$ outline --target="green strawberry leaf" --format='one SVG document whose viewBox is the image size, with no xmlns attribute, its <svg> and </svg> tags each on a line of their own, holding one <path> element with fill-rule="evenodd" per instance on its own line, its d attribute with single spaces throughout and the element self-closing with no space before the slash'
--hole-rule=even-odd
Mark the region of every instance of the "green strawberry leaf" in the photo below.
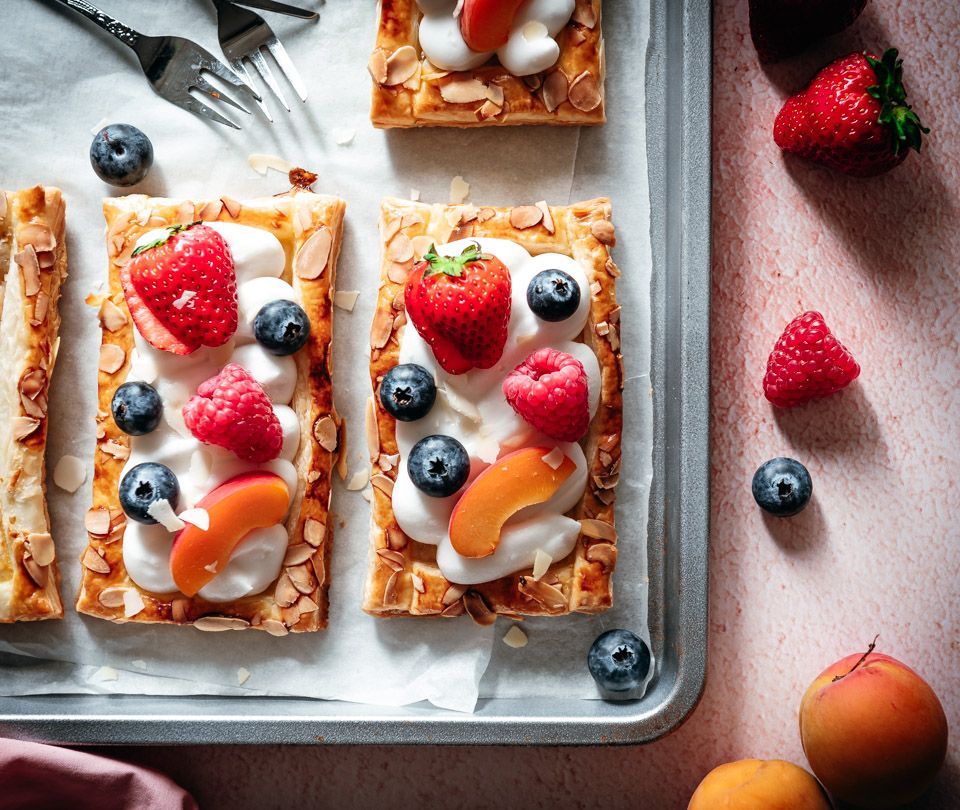
<svg viewBox="0 0 960 810">
<path fill-rule="evenodd" d="M 460 255 L 451 257 L 438 255 L 433 244 L 422 258 L 429 264 L 424 273 L 424 277 L 442 274 L 453 277 L 461 277 L 467 265 L 490 257 L 482 253 L 478 243 L 472 243 L 465 248 Z"/>
<path fill-rule="evenodd" d="M 200 220 L 189 223 L 171 226 L 164 228 L 167 232 L 164 236 L 160 237 L 153 241 L 136 248 L 131 255 L 135 257 L 146 251 L 163 245 L 173 236 L 194 226 L 200 224 Z"/>
<path fill-rule="evenodd" d="M 866 91 L 882 105 L 878 119 L 878 123 L 893 130 L 893 154 L 899 154 L 902 148 L 912 148 L 919 153 L 921 146 L 922 134 L 927 134 L 931 131 L 923 126 L 918 116 L 906 102 L 906 92 L 902 79 L 902 59 L 898 59 L 898 50 L 894 48 L 886 49 L 880 61 L 868 55 L 865 56 L 877 79 L 877 84 L 868 87 Z"/>
</svg>

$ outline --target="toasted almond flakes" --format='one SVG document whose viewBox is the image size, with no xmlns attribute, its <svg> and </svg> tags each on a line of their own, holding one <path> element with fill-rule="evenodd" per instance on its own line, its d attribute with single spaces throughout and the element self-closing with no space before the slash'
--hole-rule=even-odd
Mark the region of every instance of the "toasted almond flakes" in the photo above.
<svg viewBox="0 0 960 810">
<path fill-rule="evenodd" d="M 333 131 L 335 145 L 346 146 L 354 141 L 356 134 L 356 130 L 352 128 L 335 128 Z"/>
<path fill-rule="evenodd" d="M 426 586 L 423 579 L 419 575 L 411 574 L 411 581 L 414 589 L 417 593 L 422 594 L 426 592 Z"/>
<path fill-rule="evenodd" d="M 548 112 L 553 113 L 568 97 L 568 80 L 563 71 L 558 69 L 548 74 L 543 83 L 541 92 L 544 104 Z"/>
<path fill-rule="evenodd" d="M 382 349 L 388 342 L 391 336 L 393 329 L 393 313 L 382 309 L 378 309 L 373 320 L 370 333 L 370 344 L 372 349 Z"/>
<path fill-rule="evenodd" d="M 326 268 L 332 248 L 333 237 L 331 232 L 326 226 L 320 226 L 307 240 L 300 248 L 294 261 L 294 265 L 297 277 L 306 280 L 311 280 L 319 278 Z"/>
<path fill-rule="evenodd" d="M 395 262 L 403 263 L 412 259 L 414 254 L 412 242 L 404 233 L 399 232 L 391 241 L 387 248 L 386 253 L 387 258 Z"/>
<path fill-rule="evenodd" d="M 608 220 L 605 219 L 592 222 L 590 228 L 592 234 L 600 243 L 609 246 L 613 246 L 616 242 L 614 225 Z"/>
<path fill-rule="evenodd" d="M 220 200 L 232 219 L 237 219 L 242 209 L 241 203 L 229 197 L 220 197 Z"/>
<path fill-rule="evenodd" d="M 237 671 L 237 683 L 241 686 L 247 682 L 251 675 L 250 671 L 243 667 L 239 667 Z"/>
<path fill-rule="evenodd" d="M 115 344 L 106 343 L 102 345 L 100 349 L 99 369 L 108 374 L 114 374 L 124 365 L 126 358 L 126 354 L 123 348 Z"/>
<path fill-rule="evenodd" d="M 405 82 L 416 74 L 420 64 L 416 50 L 410 45 L 404 45 L 397 49 L 385 61 L 385 79 L 381 82 L 387 86 L 394 86 Z"/>
<path fill-rule="evenodd" d="M 536 225 L 542 221 L 543 217 L 543 213 L 536 205 L 526 205 L 512 208 L 510 214 L 510 224 L 515 228 L 519 230 L 527 229 Z"/>
<path fill-rule="evenodd" d="M 208 531 L 210 527 L 210 515 L 208 511 L 201 507 L 196 507 L 185 510 L 178 515 L 179 519 L 185 523 L 188 523 L 204 531 Z"/>
<path fill-rule="evenodd" d="M 39 566 L 46 566 L 53 562 L 55 558 L 55 549 L 52 537 L 49 533 L 29 533 L 26 539 L 26 545 L 29 550 L 31 555 Z"/>
<path fill-rule="evenodd" d="M 147 510 L 148 515 L 170 532 L 176 532 L 182 530 L 186 524 L 177 516 L 168 500 L 161 498 L 151 503 Z"/>
<path fill-rule="evenodd" d="M 110 525 L 111 521 L 109 511 L 102 507 L 93 507 L 88 510 L 85 516 L 84 523 L 86 531 L 90 534 L 97 536 L 106 536 L 110 531 Z"/>
<path fill-rule="evenodd" d="M 568 92 L 568 98 L 572 106 L 583 112 L 589 112 L 599 106 L 602 101 L 602 96 L 596 79 L 590 72 L 584 71 L 571 82 Z"/>
<path fill-rule="evenodd" d="M 314 552 L 314 547 L 305 542 L 289 546 L 286 551 L 283 562 L 283 567 L 298 565 L 308 560 Z"/>
<path fill-rule="evenodd" d="M 366 486 L 369 480 L 369 469 L 363 468 L 354 474 L 346 485 L 346 489 L 349 491 L 360 491 Z"/>
<path fill-rule="evenodd" d="M 316 439 L 322 448 L 330 452 L 334 452 L 337 447 L 337 441 L 338 433 L 336 423 L 330 415 L 326 415 L 319 418 L 314 425 L 313 434 Z"/>
<path fill-rule="evenodd" d="M 304 564 L 294 566 L 285 567 L 285 572 L 296 590 L 302 594 L 311 594 L 317 586 L 316 579 L 308 566 Z"/>
<path fill-rule="evenodd" d="M 518 625 L 512 625 L 502 638 L 503 643 L 512 648 L 517 649 L 527 646 L 528 641 L 528 637 Z"/>
<path fill-rule="evenodd" d="M 586 550 L 585 557 L 588 561 L 600 563 L 605 572 L 613 569 L 615 565 L 617 557 L 617 550 L 615 546 L 609 543 L 597 543 L 592 545 Z"/>
<path fill-rule="evenodd" d="M 608 323 L 604 321 L 595 324 L 595 332 L 600 336 L 606 336 L 608 333 L 610 328 Z"/>
<path fill-rule="evenodd" d="M 540 209 L 543 214 L 543 218 L 542 223 L 544 228 L 551 234 L 555 234 L 555 227 L 551 212 L 545 200 L 542 200 L 535 203 L 536 207 Z"/>
<path fill-rule="evenodd" d="M 441 600 L 443 605 L 448 606 L 460 600 L 467 590 L 465 586 L 451 584 L 445 592 Z"/>
<path fill-rule="evenodd" d="M 98 596 L 98 600 L 104 607 L 111 608 L 118 608 L 124 605 L 126 588 L 116 587 L 109 587 L 102 590 Z"/>
<path fill-rule="evenodd" d="M 104 574 L 110 573 L 111 569 L 109 563 L 100 556 L 94 548 L 88 546 L 83 555 L 81 561 L 84 567 L 93 572 Z"/>
<path fill-rule="evenodd" d="M 22 441 L 34 433 L 39 427 L 41 423 L 39 419 L 22 416 L 11 418 L 11 426 L 13 438 L 17 441 Z"/>
<path fill-rule="evenodd" d="M 286 635 L 290 632 L 283 623 L 274 619 L 266 619 L 260 623 L 259 627 L 268 633 L 273 636 L 281 637 Z"/>
<path fill-rule="evenodd" d="M 399 571 L 394 571 L 385 583 L 382 600 L 384 607 L 393 606 L 397 604 L 399 596 L 398 591 L 398 582 L 401 575 Z"/>
<path fill-rule="evenodd" d="M 543 581 L 521 576 L 518 582 L 518 591 L 544 606 L 549 611 L 558 611 L 567 606 L 567 600 L 562 591 Z"/>
<path fill-rule="evenodd" d="M 577 4 L 571 16 L 571 20 L 588 29 L 592 29 L 595 27 L 597 20 L 596 12 L 593 6 L 592 0 L 584 4 Z"/>
<path fill-rule="evenodd" d="M 126 460 L 130 454 L 129 448 L 111 439 L 103 443 L 100 447 L 101 451 L 106 454 L 117 460 Z"/>
<path fill-rule="evenodd" d="M 478 591 L 470 590 L 464 594 L 463 599 L 464 609 L 475 623 L 482 626 L 487 626 L 493 624 L 496 620 L 496 613 L 490 609 L 482 595 Z"/>
<path fill-rule="evenodd" d="M 86 477 L 86 471 L 84 463 L 81 459 L 71 455 L 63 455 L 57 463 L 53 472 L 53 480 L 56 485 L 68 492 L 75 492 L 83 483 Z"/>
<path fill-rule="evenodd" d="M 479 208 L 477 215 L 477 222 L 483 223 L 495 217 L 496 213 L 495 209 L 489 207 Z"/>
<path fill-rule="evenodd" d="M 376 83 L 383 85 L 387 83 L 387 59 L 385 51 L 379 47 L 372 53 L 368 63 L 368 71 Z"/>
<path fill-rule="evenodd" d="M 378 474 L 371 477 L 370 482 L 372 486 L 385 494 L 388 498 L 392 497 L 394 482 L 387 476 L 382 474 Z"/>
<path fill-rule="evenodd" d="M 487 101 L 487 85 L 475 78 L 452 78 L 440 83 L 440 94 L 444 101 L 453 104 L 461 104 Z"/>
<path fill-rule="evenodd" d="M 42 289 L 37 294 L 34 303 L 34 309 L 32 321 L 32 325 L 39 326 L 45 322 L 49 308 L 50 298 Z"/>
<path fill-rule="evenodd" d="M 51 251 L 56 247 L 57 243 L 56 239 L 51 229 L 45 224 L 41 223 L 31 222 L 21 228 L 17 234 L 17 239 L 20 244 L 32 246 L 37 253 L 42 252 Z"/>
<path fill-rule="evenodd" d="M 419 201 L 420 197 L 420 190 L 413 188 L 410 191 L 410 199 L 413 201 Z"/>
<path fill-rule="evenodd" d="M 380 560 L 394 571 L 400 571 L 404 569 L 405 559 L 402 553 L 388 548 L 380 548 L 375 551 Z"/>
<path fill-rule="evenodd" d="M 547 571 L 553 559 L 549 554 L 538 548 L 535 553 L 532 573 L 533 579 L 540 580 Z"/>
<path fill-rule="evenodd" d="M 28 575 L 38 588 L 45 588 L 47 584 L 49 575 L 49 569 L 44 566 L 40 566 L 32 556 L 26 551 L 22 557 L 22 563 Z"/>
<path fill-rule="evenodd" d="M 348 312 L 352 312 L 359 297 L 359 291 L 353 290 L 339 290 L 334 293 L 333 302 L 335 306 Z"/>
<path fill-rule="evenodd" d="M 127 318 L 123 310 L 119 307 L 110 299 L 107 298 L 103 300 L 100 311 L 100 319 L 103 326 L 108 332 L 116 332 L 127 323 Z"/>
<path fill-rule="evenodd" d="M 125 590 L 123 597 L 124 617 L 130 618 L 138 614 L 145 608 L 145 604 L 141 595 L 138 590 L 130 588 Z"/>
<path fill-rule="evenodd" d="M 119 674 L 117 670 L 108 666 L 101 666 L 91 677 L 89 680 L 99 682 L 117 681 L 119 678 Z"/>
<path fill-rule="evenodd" d="M 391 524 L 387 528 L 385 533 L 388 545 L 390 549 L 397 551 L 406 547 L 408 540 L 407 536 L 398 526 Z"/>
<path fill-rule="evenodd" d="M 458 175 L 452 178 L 450 186 L 450 203 L 454 205 L 459 205 L 465 202 L 469 194 L 470 188 L 470 184 L 464 180 L 462 176 Z"/>
<path fill-rule="evenodd" d="M 31 297 L 37 294 L 41 288 L 40 277 L 40 270 L 37 255 L 34 249 L 31 245 L 26 245 L 20 252 L 15 255 L 14 260 L 20 266 L 24 284 L 24 293 L 27 297 Z"/>
<path fill-rule="evenodd" d="M 367 401 L 365 411 L 365 433 L 369 459 L 372 463 L 378 458 L 380 449 L 379 428 L 376 413 L 376 403 L 374 397 L 370 396 Z"/>
<path fill-rule="evenodd" d="M 294 164 L 278 156 L 271 154 L 255 153 L 248 156 L 248 163 L 252 169 L 261 175 L 265 176 L 270 169 L 287 174 L 294 168 Z"/>
<path fill-rule="evenodd" d="M 199 630 L 213 632 L 217 632 L 233 630 L 243 630 L 250 626 L 249 622 L 241 618 L 220 616 L 203 616 L 193 620 L 193 627 Z"/>
<path fill-rule="evenodd" d="M 303 535 L 305 542 L 317 549 L 323 542 L 325 537 L 326 529 L 325 525 L 321 522 L 313 518 L 308 518 L 304 524 Z"/>
<path fill-rule="evenodd" d="M 289 607 L 295 603 L 299 597 L 299 591 L 296 589 L 287 573 L 282 573 L 277 581 L 274 598 L 277 604 L 281 607 Z"/>
<path fill-rule="evenodd" d="M 582 534 L 587 537 L 610 541 L 616 541 L 617 537 L 616 531 L 613 525 L 601 520 L 590 518 L 585 518 L 580 520 Z"/>
<path fill-rule="evenodd" d="M 559 447 L 555 447 L 540 459 L 552 469 L 558 470 L 566 456 L 563 451 Z"/>
<path fill-rule="evenodd" d="M 411 241 L 415 260 L 416 259 L 420 259 L 429 251 L 435 240 L 430 235 L 420 235 L 412 238 Z"/>
</svg>

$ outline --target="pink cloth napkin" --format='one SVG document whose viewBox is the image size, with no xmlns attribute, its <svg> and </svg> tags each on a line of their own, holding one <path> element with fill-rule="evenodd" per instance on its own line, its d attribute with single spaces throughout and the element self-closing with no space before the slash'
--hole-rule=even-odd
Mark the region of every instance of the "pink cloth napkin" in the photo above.
<svg viewBox="0 0 960 810">
<path fill-rule="evenodd" d="M 71 810 L 189 810 L 198 810 L 198 805 L 192 797 L 167 777 L 149 769 L 88 753 L 34 743 L 0 738 L 0 810 L 67 808 Z"/>
</svg>

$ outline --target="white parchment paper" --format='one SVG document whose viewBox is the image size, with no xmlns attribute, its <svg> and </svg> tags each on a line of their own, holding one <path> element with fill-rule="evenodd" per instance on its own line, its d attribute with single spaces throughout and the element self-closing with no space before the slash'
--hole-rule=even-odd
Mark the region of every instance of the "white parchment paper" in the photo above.
<svg viewBox="0 0 960 810">
<path fill-rule="evenodd" d="M 155 694 L 283 694 L 391 705 L 428 701 L 439 707 L 470 712 L 479 696 L 598 697 L 584 659 L 594 636 L 611 627 L 627 627 L 647 637 L 646 531 L 652 428 L 649 370 L 649 205 L 645 158 L 644 76 L 650 12 L 645 2 L 605 2 L 608 125 L 585 130 L 542 127 L 476 130 L 376 131 L 368 123 L 369 80 L 365 65 L 373 42 L 373 4 L 350 0 L 327 0 L 317 24 L 266 15 L 310 88 L 305 106 L 286 88 L 294 106 L 289 114 L 265 91 L 276 122 L 271 126 L 258 114 L 233 116 L 244 128 L 239 132 L 200 120 L 155 97 L 128 49 L 73 13 L 33 0 L 5 0 L 0 6 L 0 120 L 0 187 L 15 188 L 41 183 L 60 186 L 66 195 L 70 276 L 63 299 L 62 345 L 53 383 L 48 458 L 50 470 L 64 453 L 87 460 L 88 482 L 74 495 L 50 485 L 49 499 L 67 609 L 65 620 L 0 627 L 0 654 L 0 686 L 0 694 L 107 692 Z M 96 178 L 86 157 L 93 131 L 107 121 L 133 123 L 151 136 L 156 164 L 137 192 L 188 198 L 227 194 L 237 199 L 278 193 L 288 186 L 282 174 L 257 175 L 246 161 L 251 153 L 274 153 L 321 175 L 315 190 L 342 196 L 348 205 L 345 239 L 338 270 L 338 289 L 362 292 L 354 312 L 335 311 L 335 396 L 348 424 L 351 473 L 366 465 L 361 410 L 370 389 L 365 367 L 378 272 L 377 204 L 383 195 L 407 196 L 415 189 L 424 201 L 448 201 L 451 177 L 461 174 L 471 185 L 470 201 L 479 204 L 563 203 L 603 195 L 613 198 L 626 367 L 624 461 L 618 496 L 620 543 L 615 608 L 602 616 L 525 621 L 529 645 L 516 651 L 499 642 L 509 623 L 481 629 L 469 621 L 375 620 L 358 610 L 367 556 L 368 502 L 337 484 L 332 507 L 337 517 L 331 576 L 330 626 L 325 632 L 279 638 L 252 632 L 203 633 L 183 628 L 115 625 L 74 613 L 92 464 L 99 328 L 95 312 L 82 301 L 102 280 L 107 266 L 99 200 L 115 192 Z M 144 32 L 186 35 L 219 56 L 212 4 L 196 0 L 139 3 L 99 0 L 102 9 Z"/>
</svg>

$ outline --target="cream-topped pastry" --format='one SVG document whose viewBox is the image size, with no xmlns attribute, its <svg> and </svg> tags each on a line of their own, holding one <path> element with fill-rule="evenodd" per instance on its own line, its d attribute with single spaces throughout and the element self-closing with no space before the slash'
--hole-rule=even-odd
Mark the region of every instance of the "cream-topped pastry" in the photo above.
<svg viewBox="0 0 960 810">
<path fill-rule="evenodd" d="M 504 392 L 504 379 L 540 349 L 553 349 L 581 364 L 587 387 L 585 419 L 592 418 L 599 402 L 600 368 L 591 347 L 576 341 L 586 326 L 590 303 L 590 291 L 587 276 L 574 258 L 553 252 L 532 256 L 522 247 L 505 239 L 483 239 L 456 241 L 436 248 L 439 256 L 459 257 L 470 245 L 477 245 L 482 254 L 496 257 L 509 273 L 509 318 L 501 353 L 491 366 L 449 374 L 438 360 L 435 351 L 411 322 L 399 334 L 399 364 L 414 364 L 429 372 L 436 384 L 436 400 L 424 416 L 409 421 L 397 420 L 396 437 L 400 460 L 392 498 L 393 511 L 400 529 L 417 541 L 437 545 L 437 563 L 446 579 L 463 585 L 487 582 L 531 567 L 538 550 L 557 560 L 570 554 L 581 531 L 579 522 L 565 516 L 582 498 L 587 479 L 587 462 L 577 441 L 560 441 L 534 426 L 509 403 Z M 547 499 L 522 508 L 505 521 L 494 553 L 479 557 L 464 556 L 455 549 L 450 533 L 451 516 L 460 501 L 480 474 L 514 451 L 532 447 L 543 448 L 542 455 L 571 461 L 571 472 Z M 416 484 L 407 463 L 415 446 L 423 439 L 435 435 L 454 438 L 465 450 L 470 463 L 467 479 L 453 494 L 437 497 Z M 576 285 L 579 303 L 562 319 L 551 321 L 537 316 L 527 300 L 532 281 L 545 271 L 559 271 Z"/>
<path fill-rule="evenodd" d="M 526 0 L 519 4 L 511 20 L 506 20 L 506 41 L 492 50 L 477 50 L 471 47 L 464 32 L 470 20 L 471 9 L 466 7 L 462 0 L 416 0 L 423 15 L 420 21 L 418 33 L 420 47 L 432 64 L 444 70 L 465 71 L 478 67 L 486 62 L 495 54 L 499 62 L 514 76 L 527 76 L 547 70 L 558 61 L 560 49 L 555 38 L 571 18 L 575 7 L 575 0 Z M 483 26 L 486 21 L 480 20 L 473 25 Z M 497 20 L 490 23 L 503 25 L 503 20 Z M 504 7 L 518 4 L 505 1 Z"/>
<path fill-rule="evenodd" d="M 174 474 L 179 484 L 178 514 L 193 508 L 220 485 L 244 473 L 267 470 L 283 479 L 290 494 L 297 492 L 298 476 L 293 462 L 300 444 L 300 424 L 290 405 L 297 379 L 297 367 L 292 357 L 271 353 L 254 337 L 253 322 L 261 308 L 276 300 L 297 301 L 293 287 L 281 279 L 285 263 L 284 249 L 274 235 L 264 230 L 231 223 L 204 223 L 222 236 L 232 256 L 237 285 L 238 327 L 224 345 L 214 348 L 200 347 L 185 356 L 156 348 L 137 331 L 127 382 L 142 381 L 155 388 L 163 404 L 163 418 L 152 432 L 130 436 L 130 455 L 122 474 L 144 463 L 162 464 Z M 183 409 L 201 384 L 217 375 L 229 363 L 244 368 L 266 393 L 282 431 L 282 445 L 276 458 L 263 462 L 246 461 L 231 450 L 201 441 L 185 426 Z M 226 566 L 196 592 L 203 599 L 221 603 L 260 593 L 278 578 L 289 540 L 281 518 L 276 523 L 249 531 L 233 551 Z M 123 560 L 129 576 L 139 587 L 158 594 L 178 591 L 171 568 L 170 557 L 178 525 L 171 521 L 149 524 L 130 519 L 124 535 Z M 165 236 L 166 229 L 145 233 L 136 244 L 145 246 Z M 183 307 L 190 308 L 194 298 L 186 294 L 179 296 Z"/>
</svg>

